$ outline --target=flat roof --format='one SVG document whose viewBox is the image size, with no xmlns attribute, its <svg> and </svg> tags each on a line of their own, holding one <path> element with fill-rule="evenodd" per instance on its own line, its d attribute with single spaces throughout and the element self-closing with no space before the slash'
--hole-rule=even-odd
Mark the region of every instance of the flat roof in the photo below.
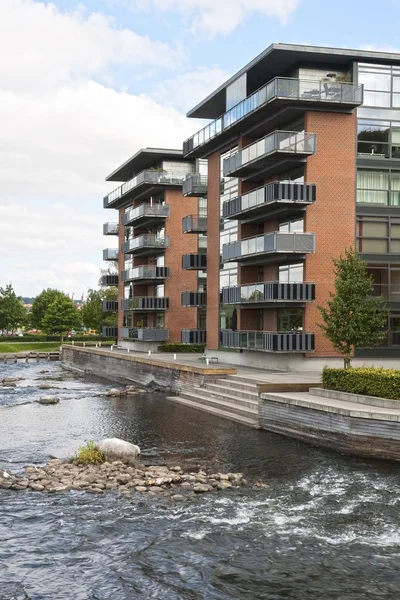
<svg viewBox="0 0 400 600">
<path fill-rule="evenodd" d="M 266 82 L 277 76 L 284 76 L 284 74 L 300 64 L 307 62 L 324 65 L 332 70 L 345 66 L 354 61 L 367 62 L 383 64 L 400 64 L 400 54 L 396 53 L 351 49 L 310 46 L 278 43 L 271 45 L 187 113 L 187 117 L 214 119 L 225 113 L 226 87 L 247 71 L 248 83 L 255 90 Z M 258 86 L 257 81 L 262 81 Z"/>
<path fill-rule="evenodd" d="M 135 154 L 110 174 L 106 177 L 106 181 L 112 181 L 125 182 L 130 180 L 136 174 L 144 170 L 152 167 L 156 163 L 162 160 L 180 160 L 189 161 L 192 159 L 185 159 L 181 149 L 143 148 Z"/>
</svg>

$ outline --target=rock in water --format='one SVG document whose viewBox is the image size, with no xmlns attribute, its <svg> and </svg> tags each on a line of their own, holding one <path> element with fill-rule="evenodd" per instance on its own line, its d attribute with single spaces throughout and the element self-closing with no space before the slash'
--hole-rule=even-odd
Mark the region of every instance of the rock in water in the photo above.
<svg viewBox="0 0 400 600">
<path fill-rule="evenodd" d="M 43 397 L 38 400 L 38 403 L 44 405 L 50 405 L 59 403 L 60 399 L 57 397 L 53 396 L 49 396 L 47 397 Z"/>
<path fill-rule="evenodd" d="M 125 463 L 135 462 L 136 458 L 140 453 L 140 449 L 138 446 L 117 438 L 108 438 L 100 441 L 97 445 L 98 447 L 104 455 L 106 461 L 111 462 L 119 460 Z"/>
</svg>

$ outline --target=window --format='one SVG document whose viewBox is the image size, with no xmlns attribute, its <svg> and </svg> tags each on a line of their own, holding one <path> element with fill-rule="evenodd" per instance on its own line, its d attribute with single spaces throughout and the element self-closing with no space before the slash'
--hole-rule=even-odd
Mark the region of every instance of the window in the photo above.
<svg viewBox="0 0 400 600">
<path fill-rule="evenodd" d="M 286 233 L 303 232 L 304 230 L 304 220 L 302 219 L 297 219 L 292 221 L 280 223 L 279 226 L 279 232 Z"/>
<path fill-rule="evenodd" d="M 399 106 L 400 96 L 400 74 L 397 68 L 384 65 L 359 64 L 359 70 L 358 77 L 359 83 L 364 84 L 364 99 L 363 106 L 380 107 L 387 108 Z"/>
<path fill-rule="evenodd" d="M 357 172 L 357 203 L 376 204 L 400 206 L 400 171 L 388 170 L 367 170 L 359 169 Z"/>
<path fill-rule="evenodd" d="M 357 220 L 357 247 L 360 253 L 385 254 L 389 253 L 396 254 L 400 254 L 400 219 L 393 217 L 379 218 L 381 217 L 367 217 L 359 216 Z"/>
<path fill-rule="evenodd" d="M 298 283 L 303 282 L 303 263 L 298 263 L 300 264 L 286 265 L 279 266 L 279 283 Z"/>
<path fill-rule="evenodd" d="M 303 309 L 299 308 L 297 309 L 280 309 L 278 312 L 278 331 L 299 331 L 303 329 Z"/>
</svg>

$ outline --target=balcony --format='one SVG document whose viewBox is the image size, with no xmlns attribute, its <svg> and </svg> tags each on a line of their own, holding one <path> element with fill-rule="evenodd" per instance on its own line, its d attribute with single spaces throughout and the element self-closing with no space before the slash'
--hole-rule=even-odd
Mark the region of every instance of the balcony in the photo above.
<svg viewBox="0 0 400 600">
<path fill-rule="evenodd" d="M 168 309 L 169 305 L 169 299 L 164 297 L 137 297 L 130 299 L 121 299 L 121 310 L 126 311 L 144 312 L 157 311 L 163 311 Z"/>
<path fill-rule="evenodd" d="M 118 223 L 112 223 L 108 222 L 103 225 L 103 235 L 118 235 L 119 233 L 119 227 Z"/>
<path fill-rule="evenodd" d="M 103 327 L 102 328 L 102 337 L 108 337 L 117 338 L 118 336 L 118 328 L 116 327 L 109 327 L 105 326 Z"/>
<path fill-rule="evenodd" d="M 121 245 L 122 254 L 131 254 L 143 256 L 147 256 L 159 254 L 169 247 L 170 241 L 168 236 L 164 237 L 161 237 L 155 234 L 143 234 L 128 240 Z"/>
<path fill-rule="evenodd" d="M 103 312 L 111 312 L 118 311 L 118 302 L 116 301 L 103 301 L 102 308 Z"/>
<path fill-rule="evenodd" d="M 147 284 L 156 283 L 168 279 L 169 275 L 169 267 L 143 266 L 139 266 L 128 270 L 122 271 L 121 277 L 122 281 L 127 282 L 131 282 L 138 283 L 142 282 Z"/>
<path fill-rule="evenodd" d="M 119 279 L 118 274 L 109 275 L 111 274 L 107 275 L 102 275 L 100 279 L 100 285 L 104 287 L 111 287 L 118 286 L 119 282 Z"/>
<path fill-rule="evenodd" d="M 253 284 L 223 288 L 222 293 L 222 302 L 225 304 L 238 304 L 251 306 L 258 305 L 256 306 L 280 303 L 287 304 L 311 302 L 315 301 L 315 283 L 291 283 L 269 282 Z"/>
<path fill-rule="evenodd" d="M 304 162 L 307 156 L 314 154 L 316 150 L 316 135 L 311 133 L 288 131 L 275 131 L 246 147 L 229 158 L 224 160 L 223 165 L 224 176 L 237 177 L 246 177 L 246 180 L 258 180 L 266 176 L 271 172 L 276 173 L 288 170 L 296 165 L 300 162 Z"/>
<path fill-rule="evenodd" d="M 182 233 L 198 233 L 207 234 L 207 216 L 189 215 L 182 219 Z"/>
<path fill-rule="evenodd" d="M 244 262 L 248 264 L 264 264 L 270 262 L 276 263 L 300 257 L 315 252 L 315 234 L 311 233 L 289 233 L 273 232 L 223 245 L 223 262 Z"/>
<path fill-rule="evenodd" d="M 333 82 L 326 84 L 318 80 L 314 81 L 277 77 L 243 100 L 233 107 L 223 115 L 210 123 L 193 136 L 183 143 L 183 155 L 195 158 L 202 157 L 212 150 L 216 144 L 220 145 L 236 134 L 238 135 L 244 128 L 249 129 L 253 123 L 262 122 L 285 107 L 286 111 L 281 111 L 286 121 L 290 118 L 290 111 L 297 116 L 306 110 L 314 109 L 341 112 L 350 112 L 355 108 L 363 104 L 363 86 L 358 84 Z M 242 120 L 246 120 L 245 125 Z"/>
<path fill-rule="evenodd" d="M 183 183 L 182 192 L 184 196 L 189 197 L 202 197 L 207 196 L 208 186 L 208 177 L 205 175 L 201 175 L 198 173 L 193 173 L 188 175 Z"/>
<path fill-rule="evenodd" d="M 104 208 L 119 208 L 125 204 L 129 199 L 134 198 L 150 196 L 155 187 L 159 192 L 163 189 L 170 188 L 174 189 L 181 188 L 183 183 L 187 176 L 187 172 L 179 172 L 160 170 L 157 169 L 153 170 L 149 169 L 140 172 L 132 179 L 117 188 L 111 193 L 104 197 L 103 204 Z"/>
<path fill-rule="evenodd" d="M 207 254 L 187 254 L 182 256 L 182 270 L 206 270 L 207 266 Z"/>
<path fill-rule="evenodd" d="M 103 250 L 103 260 L 106 261 L 118 261 L 118 249 L 110 248 Z"/>
<path fill-rule="evenodd" d="M 181 303 L 183 307 L 202 307 L 206 306 L 206 302 L 207 296 L 206 292 L 182 292 L 181 299 Z"/>
<path fill-rule="evenodd" d="M 206 330 L 181 330 L 181 342 L 184 344 L 206 344 Z"/>
<path fill-rule="evenodd" d="M 170 209 L 169 205 L 156 204 L 144 203 L 134 209 L 129 211 L 122 215 L 121 222 L 123 226 L 144 227 L 152 226 L 153 227 L 161 225 L 170 214 Z"/>
<path fill-rule="evenodd" d="M 149 328 L 128 328 L 126 327 L 121 329 L 121 338 L 125 340 L 141 342 L 157 342 L 168 341 L 169 335 L 169 329 Z"/>
<path fill-rule="evenodd" d="M 273 182 L 228 201 L 223 203 L 223 217 L 226 219 L 232 219 L 254 223 L 263 222 L 268 219 L 286 216 L 295 211 L 304 210 L 308 205 L 316 203 L 316 188 L 315 184 L 296 183 L 288 182 Z"/>
<path fill-rule="evenodd" d="M 297 353 L 311 352 L 315 350 L 315 335 L 312 333 L 304 333 L 301 331 L 279 332 L 247 331 L 240 331 L 222 330 L 222 346 L 228 348 L 255 350 L 266 352 Z"/>
</svg>

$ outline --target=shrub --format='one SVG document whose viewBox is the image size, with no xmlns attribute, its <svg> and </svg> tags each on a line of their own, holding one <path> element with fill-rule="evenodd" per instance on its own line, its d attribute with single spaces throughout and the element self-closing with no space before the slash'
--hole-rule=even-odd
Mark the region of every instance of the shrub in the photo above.
<svg viewBox="0 0 400 600">
<path fill-rule="evenodd" d="M 337 369 L 325 367 L 322 374 L 322 383 L 324 388 L 333 390 L 397 400 L 400 400 L 400 370 L 369 367 L 341 369 Z"/>
<path fill-rule="evenodd" d="M 41 342 L 60 341 L 60 335 L 30 334 L 26 334 L 22 336 L 0 336 L 0 342 Z M 94 341 L 115 341 L 115 338 L 109 337 L 103 337 L 100 335 L 93 335 L 89 336 L 79 335 L 74 335 L 70 338 L 65 337 L 65 341 L 71 340 L 78 341 L 87 341 L 85 342 Z"/>
<path fill-rule="evenodd" d="M 158 347 L 159 352 L 172 353 L 204 353 L 205 344 L 193 344 L 171 343 L 164 343 Z"/>
<path fill-rule="evenodd" d="M 76 455 L 72 457 L 71 461 L 79 465 L 100 464 L 105 462 L 105 458 L 103 454 L 93 441 L 89 441 L 86 445 L 79 448 Z"/>
</svg>

